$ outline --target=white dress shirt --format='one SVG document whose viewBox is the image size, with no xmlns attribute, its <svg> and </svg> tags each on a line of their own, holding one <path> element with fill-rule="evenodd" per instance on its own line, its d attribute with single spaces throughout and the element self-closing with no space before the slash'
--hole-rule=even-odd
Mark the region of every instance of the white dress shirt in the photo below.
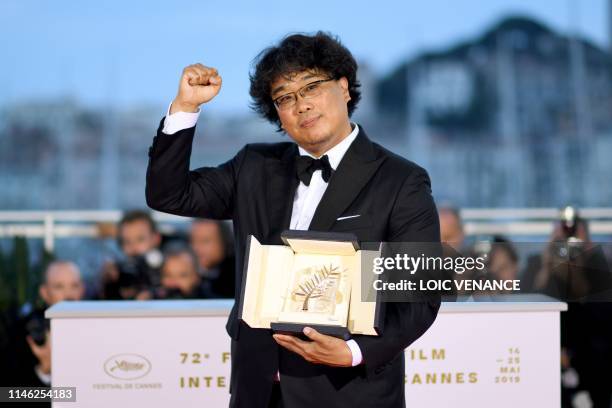
<svg viewBox="0 0 612 408">
<path fill-rule="evenodd" d="M 313 174 L 309 187 L 300 181 L 294 198 L 290 224 L 290 228 L 296 230 L 307 230 L 311 222 L 317 207 L 329 184 L 322 179 L 322 170 L 316 170 Z M 171 114 L 169 106 L 162 131 L 162 132 L 169 135 L 196 125 L 201 110 L 194 113 L 186 112 L 178 112 Z M 331 168 L 335 171 L 346 152 L 359 133 L 359 127 L 353 123 L 353 131 L 339 143 L 325 153 L 328 157 Z M 355 340 L 351 339 L 346 342 L 352 354 L 352 366 L 360 365 L 363 359 L 361 351 Z M 300 155 L 306 155 L 315 158 L 317 158 L 298 145 Z"/>
<path fill-rule="evenodd" d="M 40 368 L 41 367 L 37 365 L 34 369 L 35 373 L 39 379 L 42 383 L 48 386 L 51 384 L 51 374 L 44 373 Z"/>
</svg>

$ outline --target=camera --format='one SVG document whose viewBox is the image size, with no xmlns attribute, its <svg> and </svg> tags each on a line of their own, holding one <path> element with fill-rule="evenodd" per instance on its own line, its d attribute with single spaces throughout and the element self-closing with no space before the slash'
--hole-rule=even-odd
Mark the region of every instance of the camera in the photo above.
<svg viewBox="0 0 612 408">
<path fill-rule="evenodd" d="M 583 251 L 583 240 L 578 237 L 578 225 L 584 221 L 579 216 L 577 209 L 571 206 L 566 206 L 561 211 L 559 217 L 561 235 L 556 237 L 552 247 L 553 257 L 556 259 L 567 260 L 571 260 L 575 259 L 581 255 Z"/>
<path fill-rule="evenodd" d="M 116 263 L 119 271 L 119 284 L 121 287 L 132 286 L 159 286 L 159 270 L 163 259 L 160 250 L 151 250 L 143 255 L 128 257 Z"/>
<path fill-rule="evenodd" d="M 48 319 L 46 319 L 41 315 L 37 313 L 33 313 L 30 318 L 26 321 L 25 328 L 27 333 L 38 346 L 44 345 L 46 341 L 46 334 L 50 329 L 50 324 Z"/>
<path fill-rule="evenodd" d="M 103 291 L 107 299 L 124 299 L 134 297 L 139 290 L 154 288 L 160 286 L 160 268 L 163 260 L 163 256 L 159 250 L 155 249 L 141 255 L 123 258 L 114 262 L 118 272 L 118 276 L 116 280 L 105 282 Z"/>
</svg>

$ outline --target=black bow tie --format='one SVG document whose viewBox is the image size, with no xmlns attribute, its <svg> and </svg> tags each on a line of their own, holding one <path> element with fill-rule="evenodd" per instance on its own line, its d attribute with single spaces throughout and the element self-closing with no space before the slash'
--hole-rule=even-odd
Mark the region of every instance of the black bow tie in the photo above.
<svg viewBox="0 0 612 408">
<path fill-rule="evenodd" d="M 298 178 L 307 186 L 309 186 L 314 171 L 318 170 L 322 170 L 322 177 L 325 182 L 328 182 L 333 172 L 327 155 L 322 156 L 320 159 L 315 159 L 309 156 L 303 156 L 301 155 L 296 157 L 296 170 Z"/>
</svg>

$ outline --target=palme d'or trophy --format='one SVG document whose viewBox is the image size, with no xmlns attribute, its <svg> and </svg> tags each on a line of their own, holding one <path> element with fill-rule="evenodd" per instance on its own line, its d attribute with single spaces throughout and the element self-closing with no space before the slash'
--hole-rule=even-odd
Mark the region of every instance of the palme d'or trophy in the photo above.
<svg viewBox="0 0 612 408">
<path fill-rule="evenodd" d="M 378 335 L 382 329 L 379 302 L 362 302 L 362 284 L 365 290 L 371 290 L 372 286 L 368 282 L 376 276 L 372 273 L 372 259 L 380 255 L 380 251 L 361 250 L 354 234 L 326 232 L 299 231 L 287 230 L 280 235 L 286 245 L 262 245 L 253 235 L 248 239 L 239 307 L 239 317 L 252 328 L 264 328 L 284 333 L 301 334 L 305 326 L 313 327 L 321 333 L 347 339 L 354 334 Z"/>
<path fill-rule="evenodd" d="M 341 279 L 341 274 L 338 267 L 330 263 L 329 266 L 324 265 L 319 268 L 315 267 L 308 268 L 306 271 L 301 271 L 296 276 L 302 275 L 302 279 L 296 284 L 297 288 L 292 291 L 292 296 L 288 301 L 298 303 L 297 299 L 303 299 L 301 309 L 303 312 L 320 313 L 333 313 L 336 303 L 342 303 L 342 295 L 339 291 L 339 283 Z M 294 304 L 292 310 L 296 309 Z M 346 279 L 345 275 L 342 279 Z"/>
</svg>

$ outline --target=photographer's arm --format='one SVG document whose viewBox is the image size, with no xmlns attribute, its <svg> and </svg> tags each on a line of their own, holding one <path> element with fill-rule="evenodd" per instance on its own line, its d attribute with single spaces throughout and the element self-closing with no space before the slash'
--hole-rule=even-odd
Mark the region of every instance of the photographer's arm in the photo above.
<svg viewBox="0 0 612 408">
<path fill-rule="evenodd" d="M 47 330 L 45 343 L 39 346 L 34 341 L 30 335 L 25 338 L 33 354 L 38 359 L 38 364 L 33 369 L 38 380 L 43 384 L 48 386 L 51 382 L 51 349 L 49 332 Z"/>
</svg>

